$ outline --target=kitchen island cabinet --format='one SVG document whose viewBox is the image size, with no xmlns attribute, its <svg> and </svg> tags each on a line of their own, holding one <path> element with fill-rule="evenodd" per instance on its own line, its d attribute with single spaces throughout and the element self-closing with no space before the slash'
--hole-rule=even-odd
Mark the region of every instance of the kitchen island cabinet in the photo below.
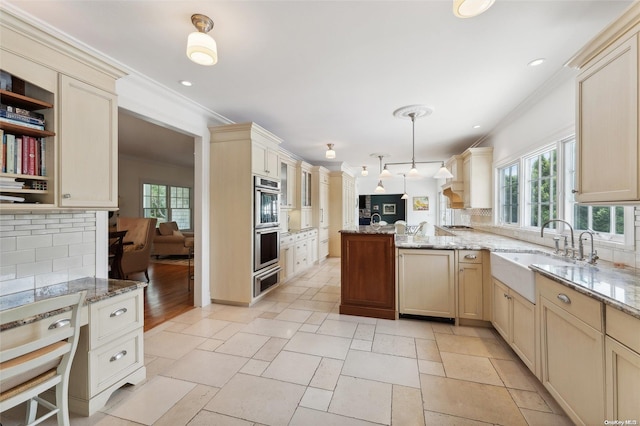
<svg viewBox="0 0 640 426">
<path fill-rule="evenodd" d="M 396 319 L 396 302 L 395 257 L 394 234 L 390 233 L 360 233 L 356 231 L 341 231 L 341 303 L 339 309 L 340 314 L 356 315 L 386 319 Z"/>
<path fill-rule="evenodd" d="M 456 315 L 455 302 L 455 250 L 422 250 L 400 249 L 398 253 L 398 280 L 399 302 L 399 314 L 405 314 L 449 318 L 453 319 Z"/>
</svg>

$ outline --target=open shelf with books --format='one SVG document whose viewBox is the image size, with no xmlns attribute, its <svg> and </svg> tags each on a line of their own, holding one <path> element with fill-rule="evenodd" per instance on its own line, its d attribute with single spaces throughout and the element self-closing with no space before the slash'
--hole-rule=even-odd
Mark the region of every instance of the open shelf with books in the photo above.
<svg viewBox="0 0 640 426">
<path fill-rule="evenodd" d="M 6 84 L 0 91 L 0 140 L 2 144 L 0 154 L 0 202 L 4 208 L 11 206 L 32 208 L 36 206 L 51 207 L 55 205 L 54 179 L 55 173 L 55 133 L 53 129 L 54 117 L 54 94 L 34 85 L 10 75 L 4 71 L 0 71 L 5 82 L 8 75 L 14 82 L 19 81 L 19 90 L 24 93 L 16 93 L 6 89 Z"/>
</svg>

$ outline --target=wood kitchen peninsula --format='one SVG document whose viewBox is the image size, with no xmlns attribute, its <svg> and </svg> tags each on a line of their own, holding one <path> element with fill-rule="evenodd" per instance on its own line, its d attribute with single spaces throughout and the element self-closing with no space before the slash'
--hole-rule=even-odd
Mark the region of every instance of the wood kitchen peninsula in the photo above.
<svg viewBox="0 0 640 426">
<path fill-rule="evenodd" d="M 88 277 L 49 286 L 11 294 L 0 297 L 0 311 L 24 305 L 48 298 L 87 290 L 86 298 L 80 313 L 81 328 L 78 345 L 73 361 L 69 382 L 69 411 L 86 416 L 90 416 L 102 408 L 114 391 L 126 384 L 138 384 L 146 380 L 146 368 L 144 364 L 144 349 L 143 328 L 144 324 L 143 291 L 147 284 L 142 282 Z M 8 346 L 22 344 L 56 330 L 66 319 L 67 312 L 59 312 L 32 318 L 33 322 L 14 324 L 3 324 L 1 332 L 2 346 Z"/>
</svg>

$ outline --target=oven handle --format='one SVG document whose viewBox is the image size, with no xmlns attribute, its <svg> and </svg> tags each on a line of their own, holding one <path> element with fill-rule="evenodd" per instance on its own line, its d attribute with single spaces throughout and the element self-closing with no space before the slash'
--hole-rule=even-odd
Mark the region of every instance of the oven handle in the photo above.
<svg viewBox="0 0 640 426">
<path fill-rule="evenodd" d="M 255 278 L 260 279 L 264 278 L 265 277 L 270 276 L 280 271 L 281 271 L 282 268 L 280 266 L 276 266 L 276 267 L 268 269 L 268 270 L 262 273 L 256 275 Z"/>
<path fill-rule="evenodd" d="M 269 188 L 265 187 L 256 187 L 255 189 L 257 193 L 264 193 L 280 195 L 281 193 L 282 192 L 278 189 Z"/>
<path fill-rule="evenodd" d="M 273 224 L 265 225 L 256 225 L 255 233 L 258 234 L 268 233 L 273 232 L 279 232 L 279 222 L 274 225 Z"/>
</svg>

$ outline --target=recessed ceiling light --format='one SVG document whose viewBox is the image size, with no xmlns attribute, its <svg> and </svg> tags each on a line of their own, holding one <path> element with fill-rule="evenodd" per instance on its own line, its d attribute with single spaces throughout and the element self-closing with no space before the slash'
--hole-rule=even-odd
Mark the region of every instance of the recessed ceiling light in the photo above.
<svg viewBox="0 0 640 426">
<path fill-rule="evenodd" d="M 528 63 L 529 66 L 534 67 L 540 65 L 545 62 L 545 59 L 543 58 L 539 58 L 533 60 Z"/>
<path fill-rule="evenodd" d="M 180 82 L 183 86 L 190 87 L 192 86 L 192 82 L 185 80 L 181 80 Z"/>
<path fill-rule="evenodd" d="M 477 129 L 481 127 L 480 125 L 475 125 L 474 124 L 473 129 Z"/>
</svg>

